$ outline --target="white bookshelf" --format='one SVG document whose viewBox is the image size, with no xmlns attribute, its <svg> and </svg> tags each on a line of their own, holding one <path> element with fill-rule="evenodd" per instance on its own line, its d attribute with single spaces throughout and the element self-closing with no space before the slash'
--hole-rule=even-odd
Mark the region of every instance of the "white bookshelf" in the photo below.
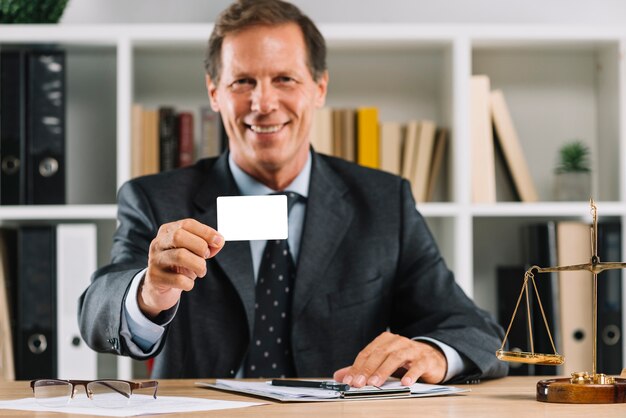
<svg viewBox="0 0 626 418">
<path fill-rule="evenodd" d="M 626 50 L 626 28 L 616 26 L 365 24 L 328 24 L 319 26 L 327 40 L 330 78 L 328 106 L 378 105 L 382 120 L 406 121 L 412 118 L 430 118 L 451 131 L 444 201 L 417 205 L 429 224 L 448 263 L 462 288 L 484 308 L 495 312 L 495 265 L 520 262 L 519 226 L 526 222 L 554 219 L 588 219 L 589 210 L 587 202 L 552 202 L 551 185 L 557 147 L 568 139 L 581 138 L 591 145 L 594 189 L 601 217 L 626 221 L 626 68 L 622 58 Z M 200 105 L 207 105 L 203 68 L 204 50 L 212 28 L 211 24 L 169 25 L 0 25 L 0 43 L 56 43 L 68 48 L 68 205 L 53 207 L 0 207 L 0 222 L 20 222 L 48 220 L 96 220 L 113 230 L 115 219 L 115 196 L 117 188 L 130 177 L 130 106 L 135 102 L 153 106 L 169 104 L 196 111 Z M 469 96 L 470 74 L 489 74 L 493 87 L 503 89 L 541 200 L 537 203 L 501 202 L 489 205 L 471 203 Z M 120 376 L 130 376 L 128 363 L 121 363 Z"/>
</svg>

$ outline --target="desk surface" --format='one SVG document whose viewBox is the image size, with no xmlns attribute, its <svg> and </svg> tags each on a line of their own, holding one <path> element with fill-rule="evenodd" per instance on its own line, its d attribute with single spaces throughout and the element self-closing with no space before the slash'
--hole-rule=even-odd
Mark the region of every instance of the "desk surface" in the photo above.
<svg viewBox="0 0 626 418">
<path fill-rule="evenodd" d="M 292 404 L 267 401 L 271 404 L 257 407 L 183 414 L 187 417 L 256 417 L 260 416 L 283 417 L 397 417 L 406 416 L 445 417 L 481 418 L 500 417 L 514 418 L 519 417 L 555 416 L 580 417 L 626 417 L 626 405 L 574 405 L 541 403 L 535 400 L 535 388 L 538 377 L 509 377 L 502 379 L 489 381 L 474 385 L 457 385 L 471 389 L 468 393 L 450 396 L 396 400 L 356 401 L 321 403 L 296 403 Z M 258 399 L 194 386 L 195 379 L 187 380 L 159 380 L 159 394 L 164 395 L 197 397 L 211 399 L 254 401 Z M 24 381 L 12 382 L 0 382 L 0 400 L 13 399 L 33 396 L 28 384 Z M 26 412 L 11 410 L 0 410 L 0 416 L 32 416 L 33 412 Z M 37 417 L 63 417 L 58 413 L 37 413 Z M 80 415 L 65 415 L 69 417 L 77 417 Z"/>
</svg>

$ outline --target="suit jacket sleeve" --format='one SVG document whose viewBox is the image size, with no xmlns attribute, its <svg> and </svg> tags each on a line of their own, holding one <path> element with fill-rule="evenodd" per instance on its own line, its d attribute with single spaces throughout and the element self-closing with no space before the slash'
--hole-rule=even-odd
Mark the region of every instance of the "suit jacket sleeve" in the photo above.
<svg viewBox="0 0 626 418">
<path fill-rule="evenodd" d="M 415 205 L 408 182 L 404 181 L 402 189 L 403 215 L 404 223 L 401 234 L 401 253 L 397 277 L 398 282 L 395 288 L 395 310 L 392 329 L 404 336 L 424 336 L 433 338 L 447 344 L 455 349 L 474 366 L 463 375 L 457 377 L 452 381 L 505 376 L 507 371 L 506 364 L 497 360 L 494 352 L 500 345 L 503 334 L 502 330 L 490 314 L 475 305 L 455 282 L 452 272 L 448 269 L 422 216 L 415 209 Z"/>
<path fill-rule="evenodd" d="M 123 313 L 124 299 L 133 278 L 136 274 L 147 266 L 148 251 L 151 240 L 156 236 L 158 227 L 147 198 L 137 182 L 128 182 L 120 190 L 118 196 L 118 218 L 119 224 L 113 239 L 111 263 L 95 272 L 92 277 L 92 282 L 79 299 L 78 317 L 81 333 L 87 344 L 96 351 L 126 355 L 131 355 L 120 334 L 121 320 Z"/>
</svg>

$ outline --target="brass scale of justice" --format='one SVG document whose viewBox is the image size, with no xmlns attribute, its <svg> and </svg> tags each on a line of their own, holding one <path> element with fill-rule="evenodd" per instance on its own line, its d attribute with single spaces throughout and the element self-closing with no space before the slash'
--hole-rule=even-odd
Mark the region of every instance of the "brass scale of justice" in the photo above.
<svg viewBox="0 0 626 418">
<path fill-rule="evenodd" d="M 496 357 L 502 361 L 541 365 L 557 366 L 564 363 L 564 356 L 557 353 L 536 286 L 533 271 L 540 273 L 548 273 L 570 271 L 588 271 L 593 274 L 592 299 L 592 332 L 593 336 L 592 361 L 592 369 L 591 373 L 584 371 L 572 373 L 571 378 L 558 378 L 542 380 L 537 383 L 536 399 L 543 402 L 588 404 L 597 403 L 626 403 L 626 379 L 623 371 L 621 377 L 613 377 L 596 371 L 597 357 L 597 286 L 598 274 L 606 270 L 626 268 L 626 263 L 620 262 L 601 262 L 597 254 L 597 208 L 594 200 L 590 198 L 591 213 L 593 218 L 593 222 L 590 228 L 591 238 L 591 258 L 589 263 L 576 265 L 552 267 L 541 267 L 534 265 L 525 272 L 523 284 L 515 308 L 500 349 L 496 351 Z M 531 352 L 505 351 L 506 341 L 524 294 L 526 295 L 527 316 Z M 535 352 L 531 324 L 531 313 L 529 299 L 529 286 L 531 282 L 554 353 L 548 354 Z"/>
</svg>

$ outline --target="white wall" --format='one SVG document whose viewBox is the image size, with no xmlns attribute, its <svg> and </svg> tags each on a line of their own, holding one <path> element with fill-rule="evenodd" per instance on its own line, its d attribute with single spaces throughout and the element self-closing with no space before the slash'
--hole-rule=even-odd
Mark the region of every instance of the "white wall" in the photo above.
<svg viewBox="0 0 626 418">
<path fill-rule="evenodd" d="M 622 0 L 484 0 L 293 0 L 296 4 L 316 22 L 411 22 L 452 23 L 543 23 L 566 24 L 626 24 L 626 1 Z M 70 24 L 87 23 L 178 23 L 191 22 L 196 23 L 213 21 L 218 13 L 229 4 L 230 0 L 70 0 L 61 22 Z"/>
</svg>

